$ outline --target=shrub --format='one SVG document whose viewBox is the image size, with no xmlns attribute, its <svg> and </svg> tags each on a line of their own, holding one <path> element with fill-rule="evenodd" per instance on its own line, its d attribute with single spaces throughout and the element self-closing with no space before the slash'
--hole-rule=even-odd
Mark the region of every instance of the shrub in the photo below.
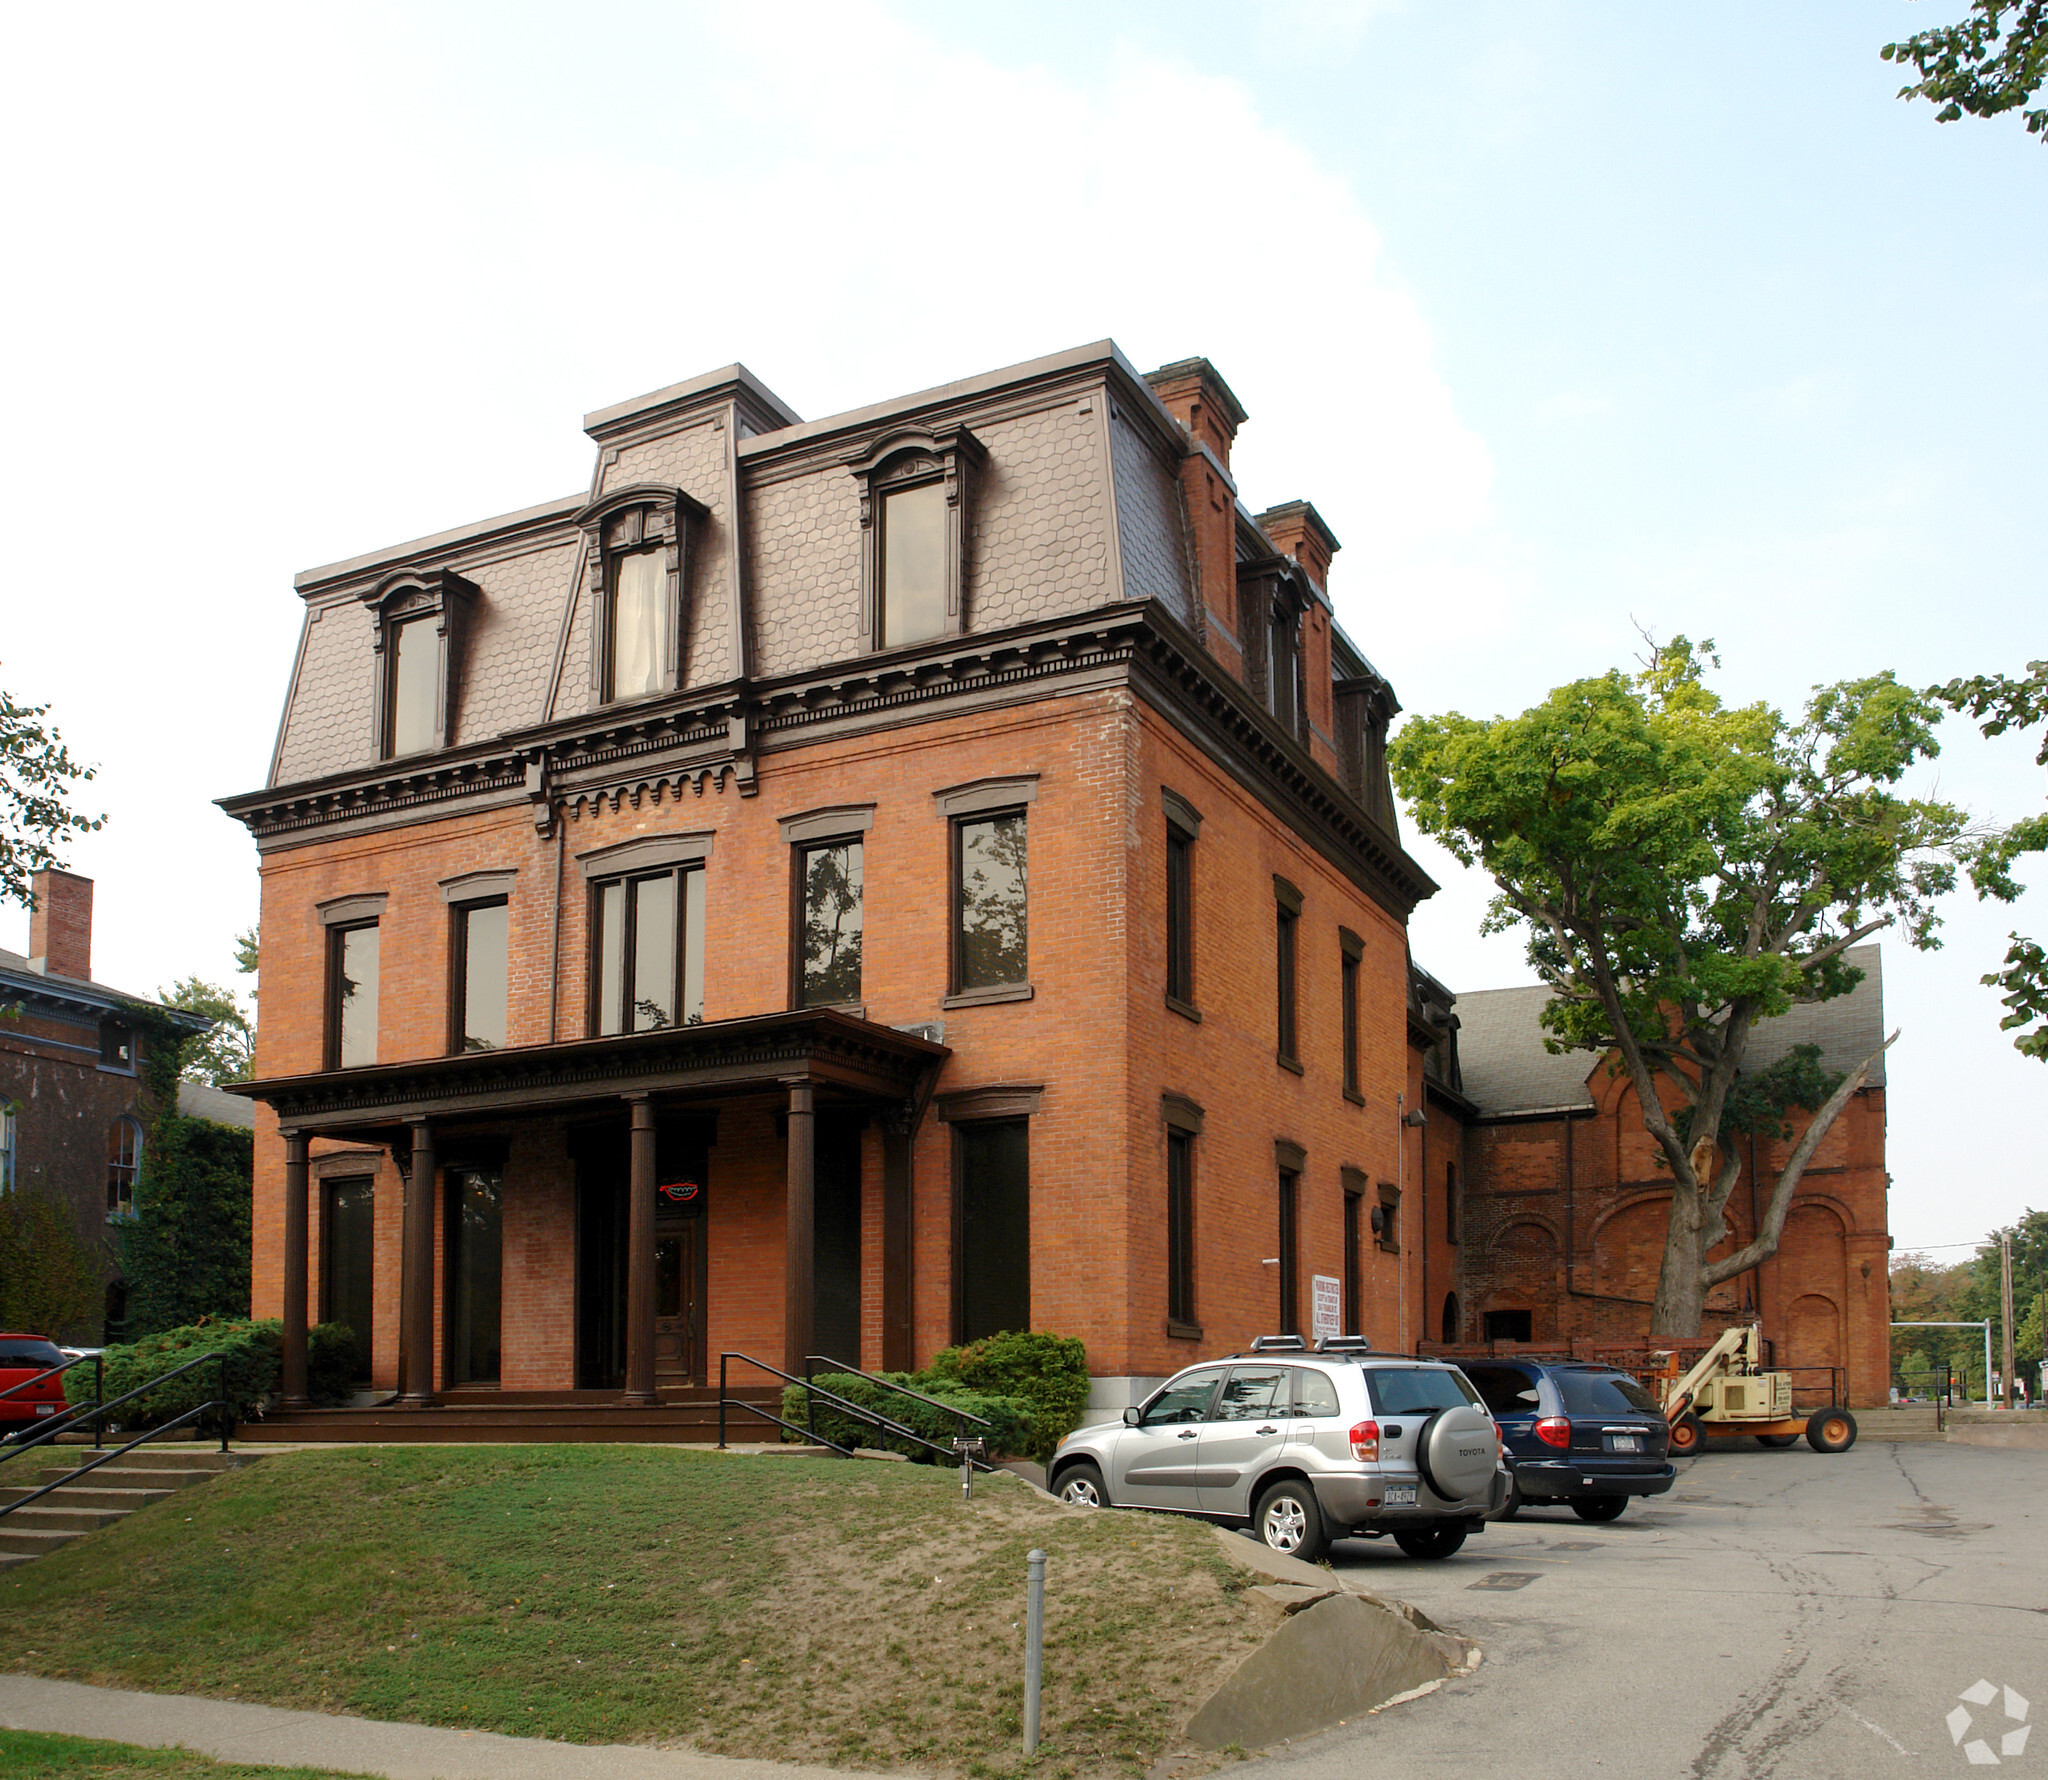
<svg viewBox="0 0 2048 1780">
<path fill-rule="evenodd" d="M 1024 1452 L 1033 1440 L 1032 1407 L 1025 1399 L 979 1393 L 953 1383 L 929 1384 L 916 1375 L 898 1373 L 877 1375 L 940 1398 L 946 1408 L 899 1396 L 863 1378 L 843 1373 L 822 1373 L 816 1379 L 817 1386 L 886 1417 L 944 1448 L 938 1455 L 899 1436 L 888 1435 L 839 1411 L 820 1398 L 814 1426 L 820 1435 L 836 1444 L 894 1451 L 928 1463 L 952 1463 L 950 1443 L 962 1429 L 951 1408 L 982 1418 L 993 1425 L 984 1429 L 968 1424 L 966 1433 L 984 1438 L 991 1456 Z M 806 1387 L 791 1384 L 783 1392 L 782 1415 L 793 1424 L 805 1425 Z"/>
<path fill-rule="evenodd" d="M 346 1404 L 353 1397 L 358 1379 L 363 1375 L 359 1337 L 350 1325 L 339 1323 L 314 1324 L 309 1330 L 308 1353 L 308 1392 L 315 1405 L 332 1406 Z"/>
<path fill-rule="evenodd" d="M 1049 1461 L 1061 1438 L 1079 1424 L 1092 1388 L 1083 1341 L 1044 1332 L 1003 1332 L 939 1352 L 914 1383 L 931 1391 L 941 1384 L 956 1385 L 987 1395 L 1022 1398 L 1032 1406 L 1032 1437 L 1027 1455 L 1041 1463 Z"/>
<path fill-rule="evenodd" d="M 105 1394 L 109 1402 L 161 1377 L 193 1359 L 224 1353 L 227 1357 L 226 1387 L 235 1420 L 245 1419 L 277 1386 L 282 1338 L 279 1322 L 220 1319 L 165 1330 L 130 1344 L 105 1349 Z M 195 1368 L 116 1412 L 120 1426 L 132 1429 L 155 1428 L 216 1397 L 222 1380 L 218 1367 L 210 1365 Z"/>
<path fill-rule="evenodd" d="M 98 1257 L 79 1239 L 71 1209 L 40 1191 L 24 1185 L 0 1197 L 0 1329 L 37 1333 L 53 1339 L 90 1339 L 98 1332 L 104 1304 L 103 1271 Z"/>
</svg>

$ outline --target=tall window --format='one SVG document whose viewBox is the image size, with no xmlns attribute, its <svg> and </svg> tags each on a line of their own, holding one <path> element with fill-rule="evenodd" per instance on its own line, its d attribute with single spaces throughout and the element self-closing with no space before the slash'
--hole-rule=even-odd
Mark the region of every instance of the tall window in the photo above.
<svg viewBox="0 0 2048 1780">
<path fill-rule="evenodd" d="M 704 926 L 704 873 L 698 868 L 676 868 L 593 884 L 593 940 L 592 1027 L 597 1036 L 637 1032 L 702 1021 Z"/>
<path fill-rule="evenodd" d="M 329 929 L 328 1034 L 328 1068 L 348 1068 L 376 1063 L 378 1050 L 379 926 L 373 922 Z"/>
<path fill-rule="evenodd" d="M 1359 1067 L 1360 1031 L 1359 987 L 1364 942 L 1349 930 L 1340 928 L 1341 968 L 1342 1061 L 1344 1092 L 1349 1099 L 1362 1104 Z"/>
<path fill-rule="evenodd" d="M 455 905 L 453 912 L 453 950 L 451 974 L 456 993 L 451 1022 L 452 1049 L 463 1052 L 499 1050 L 506 1044 L 509 959 L 509 901 L 499 900 Z"/>
<path fill-rule="evenodd" d="M 1380 1202 L 1374 1222 L 1380 1249 L 1391 1253 L 1400 1253 L 1400 1189 L 1382 1182 L 1379 1188 Z"/>
<path fill-rule="evenodd" d="M 1167 1128 L 1166 1229 L 1167 1271 L 1167 1335 L 1200 1340 L 1202 1334 L 1197 1322 L 1195 1245 L 1196 1219 L 1194 1196 L 1195 1147 L 1205 1119 L 1201 1108 L 1178 1094 L 1164 1095 L 1161 1107 Z"/>
<path fill-rule="evenodd" d="M 397 757 L 440 747 L 438 678 L 442 661 L 438 618 L 429 616 L 397 622 L 390 630 L 386 718 L 389 756 Z"/>
<path fill-rule="evenodd" d="M 16 1185 L 17 1137 L 17 1112 L 12 1104 L 0 1103 L 0 1195 L 12 1194 Z"/>
<path fill-rule="evenodd" d="M 1274 877 L 1275 896 L 1276 972 L 1276 1048 L 1280 1064 L 1300 1074 L 1297 1026 L 1297 931 L 1303 900 L 1300 891 L 1285 879 Z"/>
<path fill-rule="evenodd" d="M 915 486 L 891 490 L 883 495 L 879 547 L 881 566 L 880 647 L 894 647 L 943 634 L 947 627 L 947 515 L 944 484 L 937 479 Z"/>
<path fill-rule="evenodd" d="M 1194 846 L 1201 818 L 1185 800 L 1168 790 L 1164 794 L 1166 822 L 1166 994 L 1167 1005 L 1191 1017 L 1199 1017 L 1195 1007 L 1193 877 Z"/>
<path fill-rule="evenodd" d="M 958 1227 L 959 1334 L 962 1341 L 1031 1328 L 1030 1277 L 1029 1122 L 1026 1118 L 956 1124 L 955 1156 Z"/>
<path fill-rule="evenodd" d="M 1361 1262 L 1362 1228 L 1365 1218 L 1363 1189 L 1346 1188 L 1343 1204 L 1343 1333 L 1362 1334 L 1362 1277 Z"/>
<path fill-rule="evenodd" d="M 131 1073 L 136 1069 L 135 1028 L 125 1021 L 108 1019 L 101 1022 L 99 1029 L 100 1067 Z"/>
<path fill-rule="evenodd" d="M 954 987 L 956 993 L 1018 985 L 1028 982 L 1027 838 L 1024 811 L 960 820 L 955 825 Z"/>
<path fill-rule="evenodd" d="M 1457 1163 L 1447 1163 L 1445 1168 L 1444 1225 L 1445 1241 L 1456 1246 L 1459 1242 L 1458 1172 Z"/>
<path fill-rule="evenodd" d="M 446 1354 L 445 1375 L 449 1384 L 500 1382 L 501 1371 L 502 1269 L 502 1180 L 498 1172 L 490 1169 L 456 1168 L 446 1175 L 447 1263 L 445 1334 Z"/>
<path fill-rule="evenodd" d="M 135 1217 L 135 1190 L 142 1154 L 142 1129 L 138 1121 L 129 1116 L 113 1120 L 108 1131 L 107 1160 L 107 1218 L 111 1223 Z"/>
<path fill-rule="evenodd" d="M 610 606 L 607 632 L 609 639 L 608 688 L 611 699 L 631 698 L 662 690 L 666 683 L 671 627 L 666 548 L 658 548 L 614 556 L 607 576 Z"/>
<path fill-rule="evenodd" d="M 1298 1224 L 1300 1167 L 1287 1165 L 1289 1158 L 1283 1157 L 1277 1180 L 1277 1214 L 1278 1334 L 1300 1334 L 1298 1310 Z"/>
<path fill-rule="evenodd" d="M 854 1004 L 861 1001 L 864 879 L 864 843 L 856 837 L 802 847 L 798 852 L 798 1004 L 807 1007 Z"/>
<path fill-rule="evenodd" d="M 371 1377 L 371 1345 L 373 1334 L 374 1224 L 374 1182 L 369 1176 L 324 1180 L 321 1184 L 322 1219 L 320 1321 L 347 1325 L 357 1335 L 356 1379 Z"/>
</svg>

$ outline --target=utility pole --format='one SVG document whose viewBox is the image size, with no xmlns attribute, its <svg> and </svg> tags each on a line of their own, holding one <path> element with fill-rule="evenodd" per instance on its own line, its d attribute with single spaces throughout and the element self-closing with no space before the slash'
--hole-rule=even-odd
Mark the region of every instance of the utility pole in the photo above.
<svg viewBox="0 0 2048 1780">
<path fill-rule="evenodd" d="M 2010 1233 L 2001 1233 L 2002 1281 L 2001 1294 L 2002 1338 L 2002 1394 L 2005 1408 L 2012 1409 L 2017 1397 L 2017 1382 L 2015 1374 L 2015 1350 L 2013 1316 L 2012 1263 Z"/>
</svg>

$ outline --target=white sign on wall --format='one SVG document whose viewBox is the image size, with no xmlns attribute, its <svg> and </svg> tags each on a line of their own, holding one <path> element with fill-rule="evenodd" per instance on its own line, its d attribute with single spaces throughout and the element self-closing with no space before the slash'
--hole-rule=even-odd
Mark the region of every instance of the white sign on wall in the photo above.
<svg viewBox="0 0 2048 1780">
<path fill-rule="evenodd" d="M 1317 1339 L 1342 1335 L 1342 1282 L 1334 1276 L 1312 1276 L 1312 1334 Z"/>
</svg>

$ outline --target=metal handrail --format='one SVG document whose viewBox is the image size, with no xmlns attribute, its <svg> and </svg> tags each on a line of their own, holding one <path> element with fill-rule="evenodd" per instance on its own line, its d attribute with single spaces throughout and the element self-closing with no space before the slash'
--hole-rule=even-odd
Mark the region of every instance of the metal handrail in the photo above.
<svg viewBox="0 0 2048 1780">
<path fill-rule="evenodd" d="M 909 1396 L 952 1415 L 963 1422 L 971 1421 L 986 1428 L 993 1428 L 992 1422 L 924 1393 L 831 1357 L 822 1355 L 805 1355 L 806 1368 L 805 1379 L 807 1383 L 812 1375 L 810 1369 L 813 1363 L 826 1366 L 905 1396 Z"/>
<path fill-rule="evenodd" d="M 224 1400 L 200 1405 L 169 1422 L 147 1431 L 121 1448 L 109 1451 L 11 1503 L 0 1504 L 0 1519 L 56 1490 L 75 1483 L 88 1473 L 129 1453 L 148 1442 L 159 1438 L 216 1408 L 223 1411 L 222 1454 L 227 1453 L 226 1418 L 228 1403 Z"/>
<path fill-rule="evenodd" d="M 900 1423 L 812 1382 L 808 1376 L 800 1377 L 737 1351 L 720 1353 L 719 1450 L 726 1448 L 726 1408 L 730 1407 L 761 1417 L 845 1456 L 853 1456 L 853 1450 L 816 1434 L 814 1428 L 799 1428 L 771 1412 L 729 1395 L 728 1362 L 736 1359 L 790 1383 L 804 1387 L 807 1393 L 807 1410 L 814 1418 L 815 1399 L 821 1398 L 856 1421 L 893 1436 L 910 1441 L 949 1460 L 958 1455 Z M 987 1427 L 993 1424 L 938 1402 L 937 1407 Z M 874 1381 L 913 1397 L 923 1395 L 884 1380 Z M 997 1469 L 982 1460 L 971 1461 L 984 1472 Z"/>
<path fill-rule="evenodd" d="M 201 1355 L 149 1381 L 110 1403 L 102 1402 L 92 1406 L 96 1425 L 109 1412 L 150 1392 L 158 1386 L 205 1364 L 217 1364 L 220 1369 L 218 1406 L 224 1409 L 220 1448 L 224 1454 L 228 1449 L 228 1437 L 226 1372 L 228 1353 L 223 1351 Z M 33 1436 L 0 1450 L 0 1463 L 4 1463 L 24 1452 L 46 1443 L 84 1418 L 84 1405 L 71 1415 L 49 1423 Z"/>
<path fill-rule="evenodd" d="M 104 1396 L 104 1351 L 92 1354 L 80 1354 L 0 1392 L 0 1400 L 4 1400 L 48 1379 L 66 1372 L 90 1359 L 95 1363 L 95 1410 L 100 1411 Z M 74 1426 L 79 1418 L 73 1411 L 85 1406 L 66 1404 L 66 1415 L 58 1417 L 54 1426 Z M 97 1448 L 101 1443 L 101 1416 L 96 1412 L 94 1419 L 94 1443 Z M 0 1445 L 11 1445 L 15 1441 L 11 1435 L 0 1440 Z"/>
</svg>

